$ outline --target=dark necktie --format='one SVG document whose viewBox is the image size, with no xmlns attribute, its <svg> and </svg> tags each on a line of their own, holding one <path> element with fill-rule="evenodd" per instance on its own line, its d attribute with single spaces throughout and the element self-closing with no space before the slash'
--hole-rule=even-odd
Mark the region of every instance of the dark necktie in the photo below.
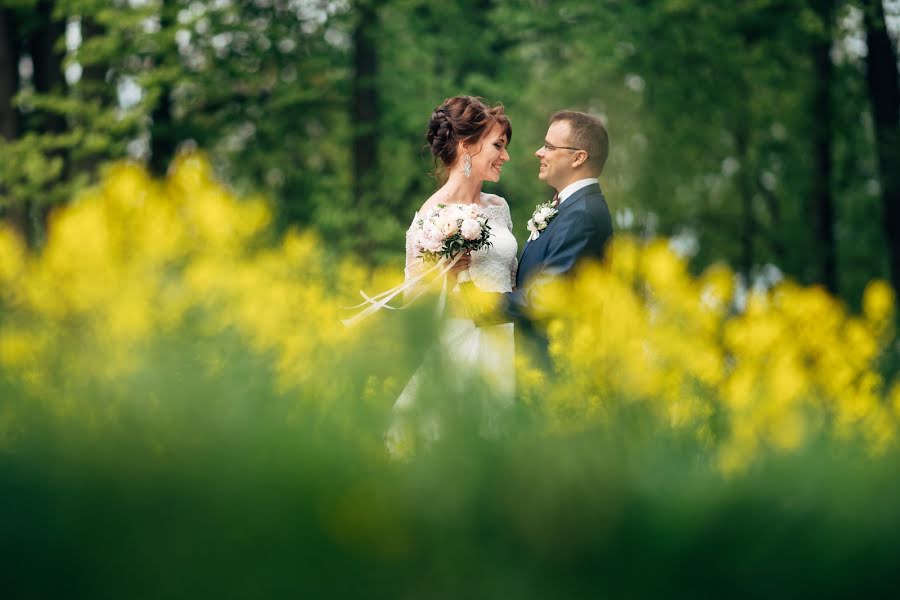
<svg viewBox="0 0 900 600">
<path fill-rule="evenodd" d="M 552 200 L 553 208 L 557 208 L 559 206 L 560 202 L 559 193 L 557 192 L 554 196 Z"/>
</svg>

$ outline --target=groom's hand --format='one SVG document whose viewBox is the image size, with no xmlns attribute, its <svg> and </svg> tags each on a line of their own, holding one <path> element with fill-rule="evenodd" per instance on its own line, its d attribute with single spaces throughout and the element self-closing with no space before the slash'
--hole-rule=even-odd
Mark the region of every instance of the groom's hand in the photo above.
<svg viewBox="0 0 900 600">
<path fill-rule="evenodd" d="M 513 321 L 499 309 L 492 309 L 494 310 L 484 311 L 472 318 L 476 327 L 489 327 L 509 323 Z M 502 296 L 502 294 L 495 294 L 498 296 Z"/>
<path fill-rule="evenodd" d="M 465 282 L 459 285 L 467 317 L 473 320 L 477 327 L 484 327 L 506 323 L 511 321 L 500 311 L 503 301 L 503 294 L 483 291 L 478 288 L 471 282 Z"/>
</svg>

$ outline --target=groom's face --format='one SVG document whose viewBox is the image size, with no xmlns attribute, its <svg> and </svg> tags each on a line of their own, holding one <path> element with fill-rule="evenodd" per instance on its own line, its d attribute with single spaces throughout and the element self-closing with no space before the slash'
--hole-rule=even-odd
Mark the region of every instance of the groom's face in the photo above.
<svg viewBox="0 0 900 600">
<path fill-rule="evenodd" d="M 573 159 L 573 152 L 567 148 L 574 146 L 569 140 L 571 129 L 569 122 L 561 120 L 555 122 L 550 125 L 546 134 L 544 144 L 534 153 L 540 160 L 539 179 L 543 181 L 558 191 L 568 183 L 573 171 L 572 163 Z"/>
</svg>

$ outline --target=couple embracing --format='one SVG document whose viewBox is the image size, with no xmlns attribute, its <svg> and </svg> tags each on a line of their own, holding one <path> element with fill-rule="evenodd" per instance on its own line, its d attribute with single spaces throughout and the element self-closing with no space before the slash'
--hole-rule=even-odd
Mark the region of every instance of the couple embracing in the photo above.
<svg viewBox="0 0 900 600">
<path fill-rule="evenodd" d="M 466 372 L 476 372 L 491 385 L 498 407 L 511 403 L 515 390 L 514 329 L 518 327 L 521 339 L 534 346 L 537 356 L 547 358 L 547 340 L 529 315 L 537 288 L 550 278 L 568 274 L 582 258 L 602 259 L 605 247 L 612 234 L 611 218 L 598 179 L 608 155 L 608 134 L 597 117 L 574 111 L 559 111 L 551 117 L 545 139 L 534 155 L 540 160 L 539 178 L 557 191 L 552 200 L 540 206 L 526 226 L 530 234 L 520 256 L 508 205 L 505 199 L 482 191 L 483 181 L 499 182 L 502 167 L 509 159 L 507 149 L 512 137 L 512 126 L 502 106 L 490 107 L 480 97 L 458 96 L 445 100 L 431 115 L 427 138 L 433 156 L 443 165 L 447 181 L 420 207 L 407 234 L 405 280 L 414 282 L 426 268 L 414 242 L 420 218 L 441 205 L 461 204 L 476 207 L 491 222 L 490 244 L 457 260 L 449 272 L 451 288 L 459 281 L 468 281 L 481 291 L 503 294 L 499 311 L 489 319 L 449 319 L 441 338 L 444 358 Z M 395 404 L 395 415 L 414 407 L 421 373 L 415 374 Z M 412 287 L 405 293 L 417 294 Z"/>
</svg>

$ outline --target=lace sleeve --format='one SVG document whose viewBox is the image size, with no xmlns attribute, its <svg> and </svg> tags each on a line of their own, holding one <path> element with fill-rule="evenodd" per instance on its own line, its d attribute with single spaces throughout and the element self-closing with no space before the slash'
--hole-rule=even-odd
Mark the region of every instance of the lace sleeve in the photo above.
<svg viewBox="0 0 900 600">
<path fill-rule="evenodd" d="M 419 214 L 417 212 L 412 223 L 406 234 L 406 257 L 404 273 L 404 282 L 406 282 L 422 273 L 428 266 L 419 256 L 414 242 L 417 229 L 415 224 Z M 404 291 L 404 302 L 408 301 L 415 296 L 420 287 L 414 286 Z"/>
<path fill-rule="evenodd" d="M 503 215 L 505 220 L 505 224 L 515 239 L 515 233 L 508 203 L 504 199 L 503 204 L 504 208 Z M 515 290 L 516 284 L 518 263 L 516 255 L 510 263 L 510 274 L 511 288 Z"/>
</svg>

